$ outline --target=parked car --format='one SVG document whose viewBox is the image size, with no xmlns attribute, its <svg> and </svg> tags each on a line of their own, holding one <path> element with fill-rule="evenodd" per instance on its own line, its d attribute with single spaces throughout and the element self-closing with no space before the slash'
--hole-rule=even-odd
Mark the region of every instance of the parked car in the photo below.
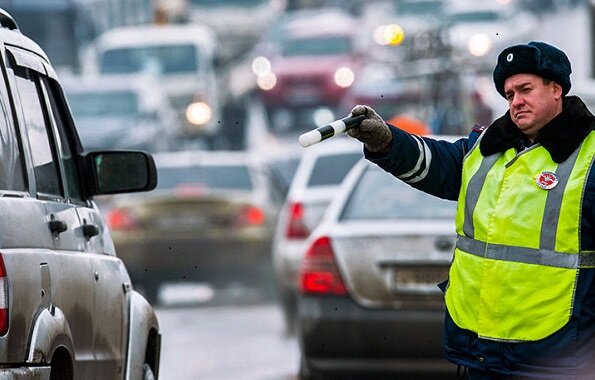
<svg viewBox="0 0 595 380">
<path fill-rule="evenodd" d="M 299 282 L 298 272 L 307 248 L 307 238 L 318 223 L 344 177 L 352 167 L 363 155 L 361 143 L 350 138 L 341 136 L 309 147 L 302 155 L 279 215 L 275 231 L 272 250 L 275 278 L 284 319 L 286 331 L 291 334 L 295 331 L 296 311 L 296 299 Z"/>
<path fill-rule="evenodd" d="M 421 374 L 454 378 L 457 369 L 442 356 L 442 331 L 445 307 L 442 293 L 437 284 L 447 279 L 456 237 L 455 226 L 456 203 L 440 199 L 414 189 L 368 161 L 362 159 L 348 175 L 327 210 L 322 221 L 308 239 L 308 248 L 299 274 L 300 284 L 298 302 L 298 338 L 301 354 L 300 375 L 302 380 L 321 379 L 341 373 L 348 373 L 355 377 L 372 374 L 399 376 Z"/>
<path fill-rule="evenodd" d="M 208 151 L 181 151 L 179 152 L 154 154 L 160 182 L 155 191 L 142 195 L 115 197 L 106 216 L 114 237 L 114 242 L 120 256 L 129 269 L 132 279 L 142 290 L 145 297 L 154 302 L 158 301 L 159 289 L 162 284 L 189 281 L 209 283 L 216 288 L 222 288 L 234 283 L 239 283 L 273 293 L 271 263 L 271 243 L 281 199 L 269 183 L 265 171 L 260 165 L 258 158 L 242 152 Z"/>
<path fill-rule="evenodd" d="M 0 75 L 0 136 L 0 355 L 0 379 L 156 379 L 159 371 L 160 333 L 157 317 L 148 302 L 135 291 L 125 266 L 116 255 L 110 233 L 93 200 L 94 195 L 146 190 L 156 187 L 156 172 L 152 157 L 147 153 L 136 151 L 106 151 L 84 152 L 57 76 L 45 53 L 32 41 L 20 33 L 17 24 L 9 14 L 0 9 L 0 49 L 2 57 Z"/>
<path fill-rule="evenodd" d="M 94 43 L 86 60 L 86 74 L 143 74 L 155 76 L 169 98 L 171 104 L 184 122 L 184 132 L 190 136 L 202 135 L 211 136 L 218 132 L 223 94 L 218 84 L 217 73 L 217 40 L 211 29 L 199 24 L 172 25 L 142 25 L 114 28 L 100 35 Z"/>
<path fill-rule="evenodd" d="M 173 148 L 181 136 L 181 124 L 169 102 L 157 83 L 150 77 L 140 77 L 133 75 L 104 76 L 90 77 L 85 76 L 63 77 L 63 86 L 69 101 L 69 105 L 75 119 L 83 145 L 87 150 L 106 149 L 138 149 L 153 152 L 163 151 Z"/>
</svg>

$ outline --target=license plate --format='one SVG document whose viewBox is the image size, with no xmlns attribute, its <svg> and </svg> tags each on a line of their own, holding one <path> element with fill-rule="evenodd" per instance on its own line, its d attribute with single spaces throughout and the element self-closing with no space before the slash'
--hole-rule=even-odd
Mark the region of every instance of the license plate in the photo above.
<svg viewBox="0 0 595 380">
<path fill-rule="evenodd" d="M 400 293 L 422 293 L 426 294 L 433 293 L 439 293 L 442 291 L 438 288 L 437 284 L 447 279 L 448 275 L 448 266 L 411 266 L 401 265 L 389 269 L 387 279 L 389 287 L 393 292 Z"/>
</svg>

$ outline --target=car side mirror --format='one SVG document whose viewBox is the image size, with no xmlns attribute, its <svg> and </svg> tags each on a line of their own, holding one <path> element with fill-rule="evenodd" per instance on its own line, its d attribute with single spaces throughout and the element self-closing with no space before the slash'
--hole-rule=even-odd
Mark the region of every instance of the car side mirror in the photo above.
<svg viewBox="0 0 595 380">
<path fill-rule="evenodd" d="M 138 151 L 94 151 L 86 154 L 84 158 L 86 185 L 86 193 L 88 196 L 142 191 L 148 191 L 154 189 L 157 184 L 157 173 L 155 164 L 152 156 L 146 152 Z"/>
</svg>

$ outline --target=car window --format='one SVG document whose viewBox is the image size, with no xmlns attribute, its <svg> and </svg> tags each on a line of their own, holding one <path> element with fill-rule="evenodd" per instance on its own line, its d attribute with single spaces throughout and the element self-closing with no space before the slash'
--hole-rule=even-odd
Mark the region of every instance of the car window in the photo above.
<svg viewBox="0 0 595 380">
<path fill-rule="evenodd" d="M 307 185 L 309 187 L 332 185 L 336 185 L 340 184 L 346 175 L 353 166 L 362 156 L 361 152 L 356 153 L 345 153 L 324 155 L 317 158 Z"/>
<path fill-rule="evenodd" d="M 334 36 L 330 37 L 303 38 L 287 39 L 283 44 L 282 51 L 282 55 L 287 56 L 307 56 L 330 55 L 348 54 L 352 52 L 352 46 L 350 38 L 345 36 Z"/>
<path fill-rule="evenodd" d="M 251 190 L 253 186 L 250 176 L 248 167 L 244 166 L 190 166 L 186 167 L 158 167 L 158 190 L 173 189 L 182 189 L 185 187 L 199 187 L 209 189 L 244 190 Z"/>
<path fill-rule="evenodd" d="M 198 70 L 199 66 L 197 58 L 197 50 L 195 46 L 190 44 L 149 46 L 129 48 L 123 48 L 111 49 L 104 52 L 100 59 L 101 72 L 105 74 L 118 74 L 144 72 L 156 75 L 175 74 L 179 73 L 194 72 Z"/>
<path fill-rule="evenodd" d="M 22 191 L 26 190 L 25 184 L 25 180 L 23 172 L 22 155 L 19 142 L 18 132 L 9 121 L 8 117 L 12 114 L 7 108 L 7 104 L 6 99 L 7 95 L 5 86 L 0 86 L 0 111 L 2 116 L 0 118 L 0 190 L 5 190 Z M 4 81 L 3 74 L 0 70 L 0 76 L 3 83 Z"/>
<path fill-rule="evenodd" d="M 456 202 L 444 200 L 419 191 L 396 179 L 391 175 L 377 168 L 368 168 L 359 179 L 350 196 L 344 208 L 340 220 L 370 219 L 448 219 L 453 220 L 456 212 Z"/>
<path fill-rule="evenodd" d="M 139 114 L 139 109 L 138 98 L 134 92 L 125 90 L 121 91 L 114 91 L 80 92 L 76 91 L 70 94 L 69 99 L 69 104 L 75 118 L 92 117 L 119 116 L 127 116 Z"/>
<path fill-rule="evenodd" d="M 50 109 L 49 116 L 51 123 L 54 128 L 54 135 L 58 137 L 58 145 L 65 176 L 66 186 L 69 198 L 82 202 L 83 198 L 79 177 L 71 145 L 72 137 L 68 136 L 66 131 L 72 128 L 67 128 L 68 118 L 64 115 L 62 110 L 68 109 L 67 105 L 62 101 L 63 97 L 58 95 L 56 86 L 52 86 L 45 79 L 42 83 L 45 90 L 44 92 L 49 101 L 48 108 Z"/>
<path fill-rule="evenodd" d="M 16 82 L 21 103 L 23 109 L 27 111 L 24 115 L 31 150 L 37 193 L 51 195 L 62 195 L 60 184 L 58 168 L 54 159 L 45 119 L 41 102 L 40 88 L 37 75 L 32 70 L 24 68 L 18 67 L 15 71 Z"/>
</svg>

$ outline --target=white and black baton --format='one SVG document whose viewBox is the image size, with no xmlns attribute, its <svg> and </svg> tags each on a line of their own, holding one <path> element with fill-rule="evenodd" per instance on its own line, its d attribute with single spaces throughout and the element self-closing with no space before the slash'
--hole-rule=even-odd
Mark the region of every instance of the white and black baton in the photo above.
<svg viewBox="0 0 595 380">
<path fill-rule="evenodd" d="M 365 115 L 358 115 L 356 116 L 350 116 L 334 121 L 327 125 L 325 125 L 300 135 L 299 142 L 303 147 L 307 147 L 344 132 L 360 124 L 366 117 Z"/>
</svg>

